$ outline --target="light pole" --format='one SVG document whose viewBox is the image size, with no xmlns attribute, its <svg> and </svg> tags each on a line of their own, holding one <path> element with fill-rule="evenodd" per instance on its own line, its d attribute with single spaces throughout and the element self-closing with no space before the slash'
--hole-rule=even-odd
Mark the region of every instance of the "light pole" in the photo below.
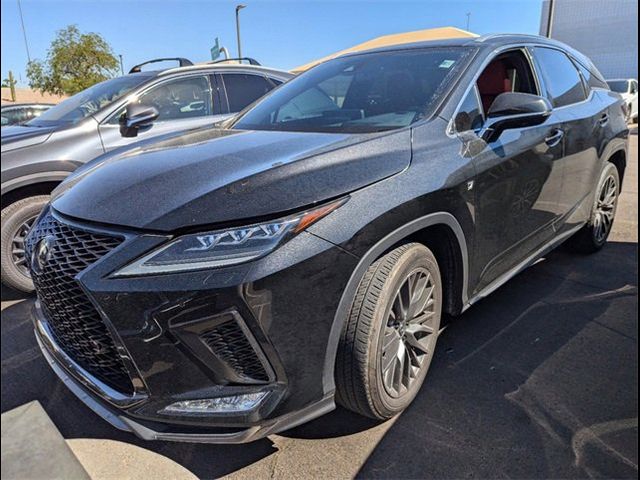
<svg viewBox="0 0 640 480">
<path fill-rule="evenodd" d="M 121 75 L 124 75 L 123 64 L 123 55 L 121 54 L 119 54 L 119 58 L 120 64 Z"/>
<path fill-rule="evenodd" d="M 23 17 L 20 0 L 17 0 L 18 7 L 21 24 L 22 28 L 25 45 L 28 60 L 29 64 L 31 61 L 30 56 L 27 39 L 26 32 L 24 24 Z"/>
<path fill-rule="evenodd" d="M 467 12 L 469 13 L 466 13 L 467 18 L 466 23 L 466 30 L 469 31 L 470 20 L 471 12 Z"/>
<path fill-rule="evenodd" d="M 238 58 L 242 58 L 241 47 L 240 29 L 239 18 L 239 11 L 244 8 L 246 8 L 246 5 L 240 4 L 235 7 L 236 22 L 237 38 Z"/>
</svg>

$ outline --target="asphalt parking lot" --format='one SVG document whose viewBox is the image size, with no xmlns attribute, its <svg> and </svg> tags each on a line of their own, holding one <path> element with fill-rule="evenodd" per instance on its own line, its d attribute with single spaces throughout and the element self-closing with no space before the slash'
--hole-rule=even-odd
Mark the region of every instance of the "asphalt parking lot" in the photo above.
<svg viewBox="0 0 640 480">
<path fill-rule="evenodd" d="M 199 445 L 144 442 L 112 428 L 83 405 L 56 378 L 40 354 L 34 338 L 29 315 L 32 300 L 3 290 L 1 334 L 2 383 L 1 400 L 2 412 L 38 399 L 92 478 L 209 478 L 227 476 L 236 478 L 309 477 L 460 478 L 464 477 L 571 478 L 597 477 L 638 478 L 637 184 L 637 127 L 631 138 L 631 154 L 613 233 L 605 250 L 593 256 L 580 256 L 558 250 L 456 319 L 442 336 L 427 381 L 412 406 L 402 416 L 380 425 L 340 409 L 301 427 L 246 445 Z"/>
</svg>

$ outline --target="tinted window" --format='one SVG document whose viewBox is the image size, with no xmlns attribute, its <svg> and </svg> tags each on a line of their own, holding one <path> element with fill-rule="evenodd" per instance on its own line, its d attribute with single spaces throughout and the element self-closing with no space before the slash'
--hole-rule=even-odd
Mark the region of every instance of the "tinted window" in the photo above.
<svg viewBox="0 0 640 480">
<path fill-rule="evenodd" d="M 234 127 L 242 129 L 331 132 L 372 132 L 403 127 L 428 115 L 433 107 L 467 63 L 467 56 L 472 50 L 464 48 L 428 48 L 424 49 L 365 54 L 341 57 L 321 64 L 294 78 L 263 99 L 236 121 Z"/>
<path fill-rule="evenodd" d="M 259 75 L 247 74 L 224 74 L 223 76 L 230 112 L 238 112 L 271 90 L 273 86 L 267 79 Z"/>
<path fill-rule="evenodd" d="M 578 62 L 574 62 L 577 67 L 581 73 L 585 81 L 589 88 L 602 88 L 609 89 L 608 85 L 597 77 L 595 74 Z"/>
<path fill-rule="evenodd" d="M 633 94 L 637 93 L 638 89 L 637 82 L 633 81 L 631 81 L 630 89 L 630 93 Z"/>
<path fill-rule="evenodd" d="M 540 65 L 541 72 L 545 82 L 546 92 L 554 107 L 559 107 L 579 102 L 585 99 L 586 96 L 581 79 L 576 68 L 567 56 L 562 52 L 558 50 L 546 48 L 535 48 L 534 51 Z"/>
<path fill-rule="evenodd" d="M 627 93 L 628 89 L 628 81 L 626 80 L 615 80 L 613 81 L 609 81 L 607 82 L 611 90 L 618 93 Z"/>
<path fill-rule="evenodd" d="M 456 131 L 461 132 L 472 130 L 477 130 L 481 128 L 484 120 L 477 94 L 476 88 L 472 88 L 468 93 L 465 99 L 461 105 L 455 118 L 455 127 Z"/>
</svg>

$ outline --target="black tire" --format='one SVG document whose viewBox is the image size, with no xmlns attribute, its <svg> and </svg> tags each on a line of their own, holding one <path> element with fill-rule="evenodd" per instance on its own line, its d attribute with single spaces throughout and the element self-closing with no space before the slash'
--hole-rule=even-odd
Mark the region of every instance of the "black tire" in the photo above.
<svg viewBox="0 0 640 480">
<path fill-rule="evenodd" d="M 360 282 L 347 320 L 343 330 L 337 356 L 336 371 L 337 401 L 346 408 L 362 415 L 377 419 L 388 419 L 404 410 L 411 402 L 419 390 L 430 364 L 439 330 L 442 304 L 442 283 L 438 264 L 432 252 L 422 244 L 411 243 L 396 248 L 371 265 Z M 394 396 L 389 390 L 382 371 L 391 371 L 383 362 L 389 363 L 385 356 L 383 342 L 393 331 L 398 334 L 399 329 L 389 324 L 401 290 L 411 279 L 425 271 L 429 273 L 433 283 L 427 283 L 425 288 L 432 286 L 433 301 L 424 304 L 430 309 L 417 315 L 429 313 L 429 325 L 433 332 L 420 339 L 429 342 L 429 353 L 421 353 L 423 359 L 408 387 Z M 413 364 L 411 354 L 407 352 L 410 369 Z M 408 334 L 410 322 L 406 322 L 406 330 Z M 403 371 L 404 362 L 398 370 Z M 414 292 L 420 291 L 414 285 Z M 392 369 L 397 372 L 395 364 Z"/>
<path fill-rule="evenodd" d="M 42 195 L 22 199 L 15 202 L 2 209 L 1 214 L 1 241 L 0 246 L 1 268 L 1 280 L 4 285 L 19 291 L 28 293 L 34 290 L 33 284 L 29 275 L 22 267 L 24 263 L 20 265 L 16 264 L 16 260 L 20 255 L 19 253 L 14 256 L 14 247 L 19 247 L 14 242 L 22 226 L 27 222 L 34 220 L 49 200 L 49 196 Z"/>
<path fill-rule="evenodd" d="M 620 192 L 620 181 L 618 171 L 614 164 L 607 162 L 602 169 L 596 188 L 592 210 L 590 218 L 587 224 L 566 242 L 567 247 L 571 250 L 579 253 L 588 254 L 594 253 L 600 250 L 604 246 L 611 231 L 617 207 L 617 202 Z M 599 231 L 599 222 L 603 221 L 598 219 L 599 210 L 598 206 L 602 199 L 603 190 L 606 186 L 610 178 L 615 184 L 616 188 L 615 195 L 615 199 L 611 213 L 611 219 L 603 236 Z"/>
</svg>

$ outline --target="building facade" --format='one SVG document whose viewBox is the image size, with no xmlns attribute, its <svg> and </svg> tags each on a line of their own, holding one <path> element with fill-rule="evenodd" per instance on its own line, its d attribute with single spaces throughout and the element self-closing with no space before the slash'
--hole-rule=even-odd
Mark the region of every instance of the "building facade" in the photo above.
<svg viewBox="0 0 640 480">
<path fill-rule="evenodd" d="M 638 78 L 638 0 L 544 0 L 542 8 L 540 34 L 559 40 L 573 47 L 591 58 L 594 63 L 606 78 Z"/>
</svg>

